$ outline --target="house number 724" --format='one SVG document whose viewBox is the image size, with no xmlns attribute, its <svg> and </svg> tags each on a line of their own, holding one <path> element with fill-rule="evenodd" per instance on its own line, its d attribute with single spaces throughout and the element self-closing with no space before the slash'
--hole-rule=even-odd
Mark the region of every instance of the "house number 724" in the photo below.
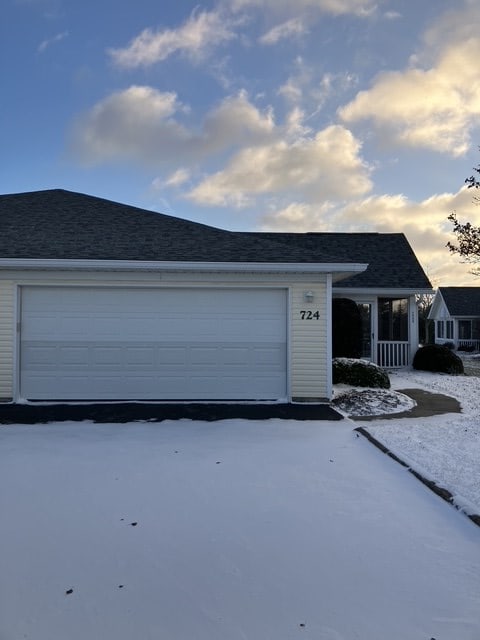
<svg viewBox="0 0 480 640">
<path fill-rule="evenodd" d="M 319 320 L 320 318 L 320 313 L 318 310 L 314 311 L 310 310 L 300 310 L 300 316 L 301 320 Z"/>
</svg>

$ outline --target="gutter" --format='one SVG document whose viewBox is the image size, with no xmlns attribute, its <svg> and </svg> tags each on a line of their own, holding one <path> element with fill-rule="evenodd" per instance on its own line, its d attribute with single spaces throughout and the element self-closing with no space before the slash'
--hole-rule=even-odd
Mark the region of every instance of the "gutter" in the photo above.
<svg viewBox="0 0 480 640">
<path fill-rule="evenodd" d="M 378 287 L 374 286 L 368 287 L 358 287 L 353 286 L 349 287 L 341 287 L 343 286 L 336 287 L 334 283 L 333 288 L 333 294 L 347 294 L 370 295 L 374 294 L 391 296 L 392 292 L 396 294 L 403 295 L 426 294 L 433 294 L 434 290 L 426 288 L 417 289 L 407 288 L 383 287 Z"/>
<path fill-rule="evenodd" d="M 177 271 L 222 272 L 287 273 L 338 273 L 346 277 L 366 270 L 369 264 L 355 263 L 306 263 L 216 262 L 157 261 L 121 260 L 44 259 L 32 258 L 0 258 L 0 269 L 47 270 L 140 271 Z"/>
</svg>

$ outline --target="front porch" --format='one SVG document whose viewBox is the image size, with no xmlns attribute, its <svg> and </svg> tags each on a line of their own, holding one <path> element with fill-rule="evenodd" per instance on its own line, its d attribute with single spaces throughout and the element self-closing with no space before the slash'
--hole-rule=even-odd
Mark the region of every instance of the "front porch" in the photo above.
<svg viewBox="0 0 480 640">
<path fill-rule="evenodd" d="M 342 296 L 335 294 L 334 298 L 347 298 L 355 302 L 360 313 L 362 338 L 361 347 L 361 358 L 368 360 L 384 368 L 390 369 L 403 368 L 410 366 L 419 343 L 418 332 L 418 310 L 415 296 L 396 297 L 350 294 Z"/>
<path fill-rule="evenodd" d="M 448 318 L 435 320 L 435 343 L 447 345 L 454 348 L 457 351 L 471 352 L 480 350 L 480 318 L 476 317 L 470 318 L 465 317 L 463 318 Z"/>
</svg>

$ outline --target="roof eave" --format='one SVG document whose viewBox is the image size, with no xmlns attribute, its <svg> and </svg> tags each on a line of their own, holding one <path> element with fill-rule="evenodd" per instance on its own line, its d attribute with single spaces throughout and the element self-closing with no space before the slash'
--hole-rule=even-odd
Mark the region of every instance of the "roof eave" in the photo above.
<svg viewBox="0 0 480 640">
<path fill-rule="evenodd" d="M 353 263 L 311 263 L 253 262 L 204 262 L 170 261 L 111 260 L 69 259 L 10 258 L 0 258 L 0 269 L 35 270 L 129 271 L 171 271 L 236 272 L 240 271 L 247 272 L 321 273 L 334 273 L 337 279 L 348 277 L 366 270 L 369 264 Z"/>
<path fill-rule="evenodd" d="M 424 288 L 407 287 L 379 287 L 375 286 L 369 287 L 356 287 L 352 286 L 348 287 L 339 287 L 333 286 L 334 293 L 353 293 L 361 295 L 363 294 L 390 295 L 393 293 L 399 295 L 433 294 L 433 289 L 422 287 Z"/>
</svg>

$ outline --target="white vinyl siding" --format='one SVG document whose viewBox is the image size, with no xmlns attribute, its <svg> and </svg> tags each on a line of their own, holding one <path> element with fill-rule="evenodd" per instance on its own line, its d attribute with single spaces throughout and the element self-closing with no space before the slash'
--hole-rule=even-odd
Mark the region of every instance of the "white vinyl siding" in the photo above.
<svg viewBox="0 0 480 640">
<path fill-rule="evenodd" d="M 141 273 L 112 271 L 107 274 L 99 272 L 57 271 L 48 274 L 38 270 L 11 273 L 9 280 L 0 281 L 0 294 L 2 301 L 0 324 L 2 347 L 0 365 L 0 399 L 21 398 L 21 354 L 20 343 L 16 349 L 17 334 L 15 330 L 17 318 L 15 314 L 21 307 L 21 298 L 16 303 L 16 292 L 28 287 L 39 288 L 56 286 L 68 288 L 151 290 L 155 288 L 166 288 L 200 290 L 216 288 L 234 291 L 238 289 L 281 291 L 286 300 L 283 318 L 285 322 L 285 389 L 283 397 L 288 400 L 311 401 L 329 399 L 331 395 L 331 345 L 330 275 L 291 274 L 219 273 L 171 273 L 159 274 L 152 272 Z M 310 310 L 319 310 L 319 320 L 300 320 L 299 311 Z M 311 290 L 315 297 L 312 303 L 305 303 L 304 294 Z"/>
<path fill-rule="evenodd" d="M 15 325 L 14 316 L 14 283 L 7 281 L 0 281 L 0 400 L 11 400 L 13 393 L 13 369 L 14 347 L 15 333 L 14 329 Z"/>
<path fill-rule="evenodd" d="M 326 278 L 324 284 L 318 283 L 307 285 L 295 285 L 290 288 L 291 300 L 291 394 L 293 400 L 306 401 L 322 400 L 329 399 L 330 394 L 329 375 L 329 368 L 331 364 L 328 357 L 330 336 L 327 334 L 331 323 L 329 316 L 330 308 L 328 302 L 327 285 Z M 307 292 L 313 293 L 313 299 L 310 303 L 304 299 Z"/>
</svg>

